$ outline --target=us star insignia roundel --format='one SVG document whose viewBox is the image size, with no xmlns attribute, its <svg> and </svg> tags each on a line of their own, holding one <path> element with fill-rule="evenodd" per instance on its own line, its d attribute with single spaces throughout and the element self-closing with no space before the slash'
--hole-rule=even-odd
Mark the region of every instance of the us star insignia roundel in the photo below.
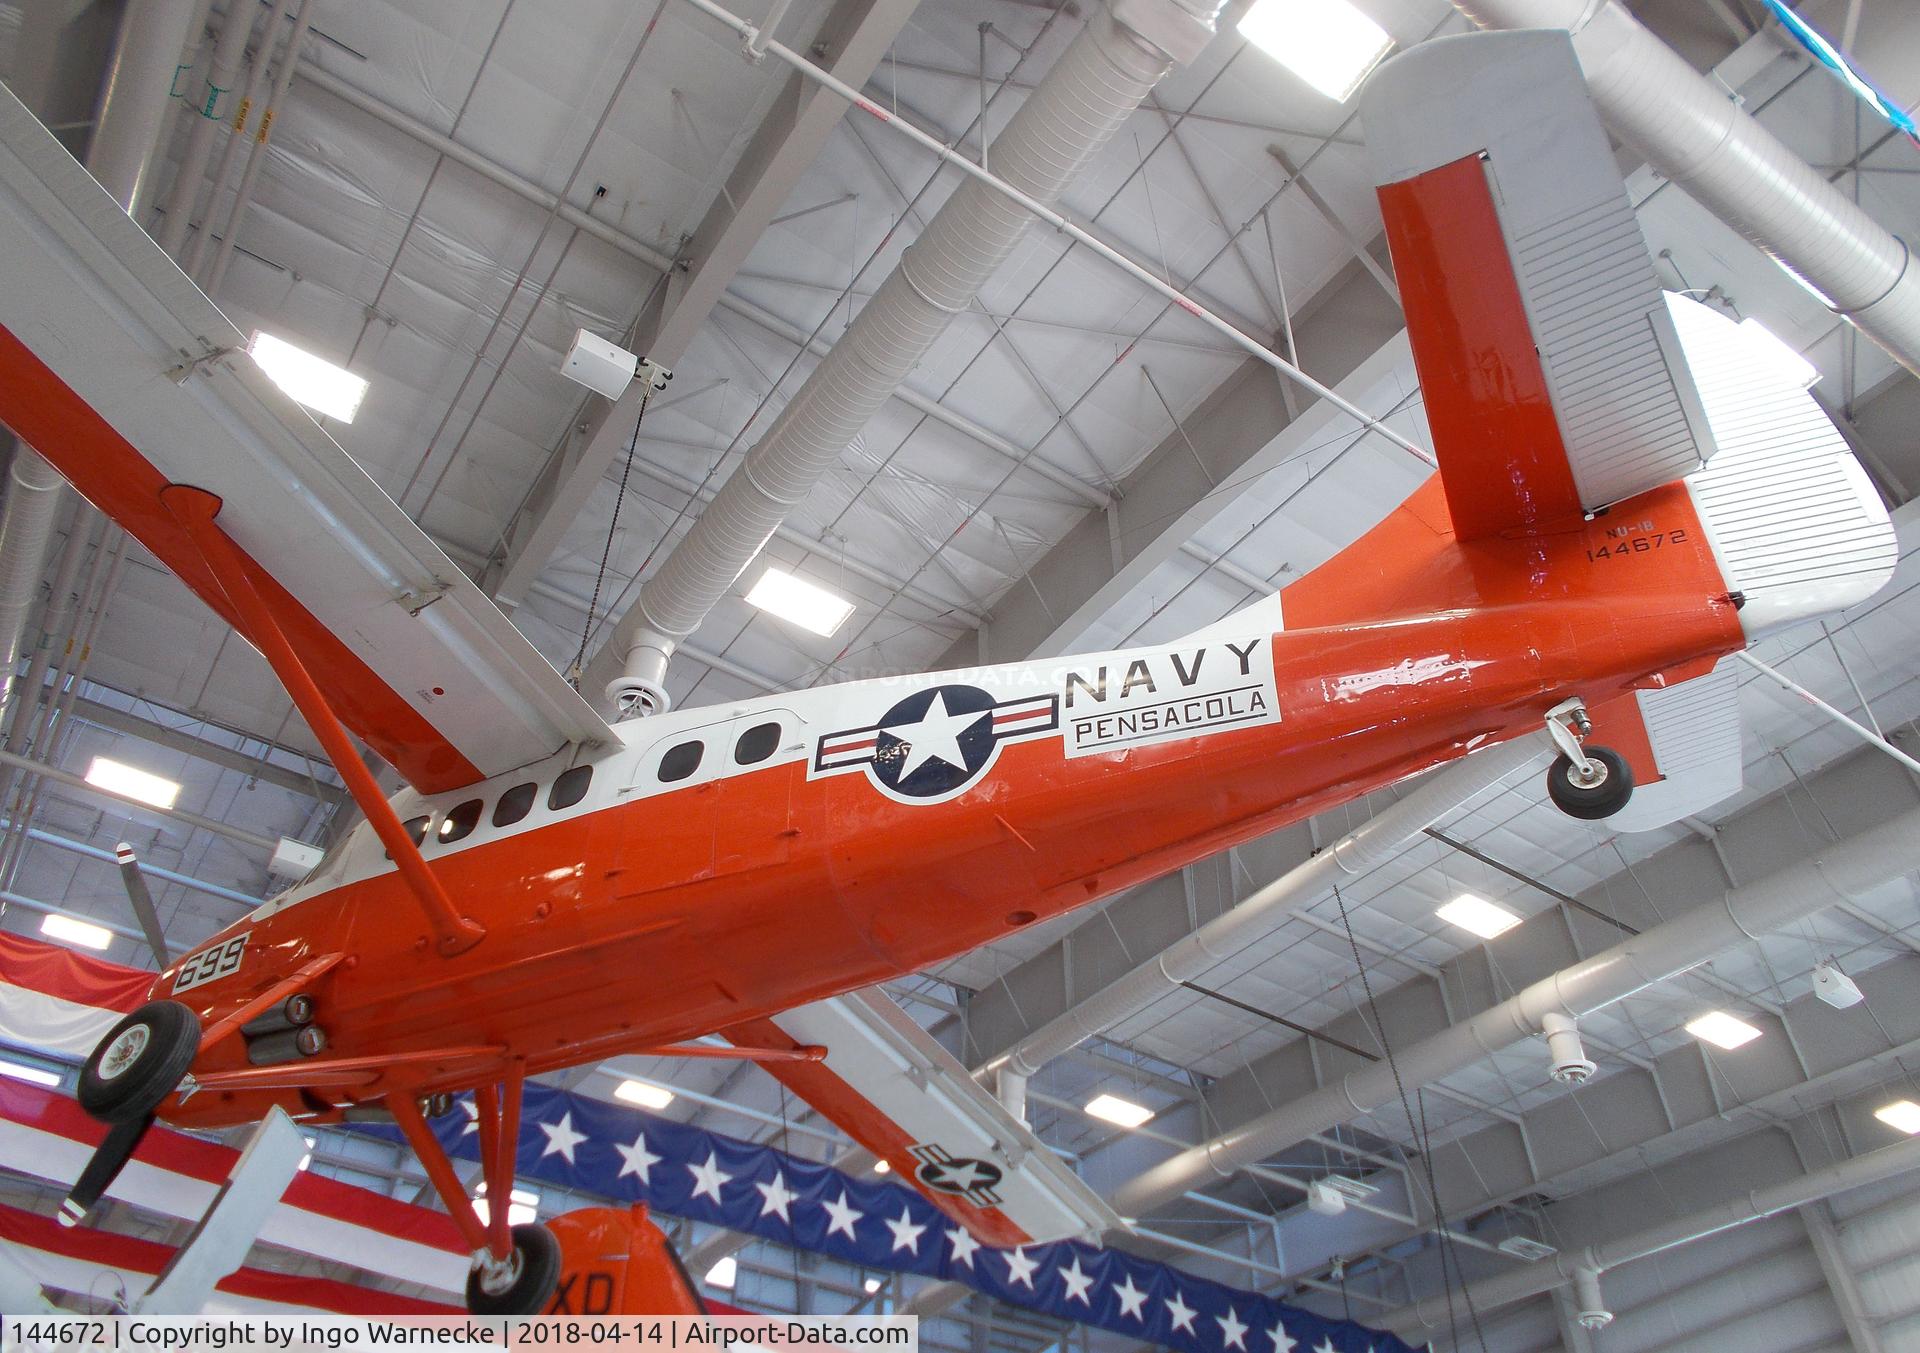
<svg viewBox="0 0 1920 1353">
<path fill-rule="evenodd" d="M 1051 694 L 1000 701 L 978 686 L 946 684 L 914 692 L 902 698 L 872 725 L 823 736 L 817 745 L 812 770 L 818 776 L 864 769 L 874 785 L 889 796 L 908 803 L 936 802 L 954 797 L 979 780 L 993 764 L 1002 743 L 1057 731 L 1059 724 L 1058 696 Z"/>
</svg>

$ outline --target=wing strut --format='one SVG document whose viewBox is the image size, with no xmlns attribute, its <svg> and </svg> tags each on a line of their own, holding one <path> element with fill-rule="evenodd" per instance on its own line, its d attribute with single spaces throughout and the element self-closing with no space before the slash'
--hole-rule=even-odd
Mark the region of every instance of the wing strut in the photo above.
<svg viewBox="0 0 1920 1353">
<path fill-rule="evenodd" d="M 158 493 L 163 505 L 184 530 L 244 624 L 246 636 L 265 657 L 331 759 L 352 796 L 397 865 L 401 875 L 421 907 L 443 957 L 458 954 L 476 945 L 487 934 L 483 926 L 459 914 L 353 747 L 347 733 L 254 586 L 240 552 L 215 521 L 223 503 L 217 495 L 195 487 L 171 483 Z"/>
</svg>

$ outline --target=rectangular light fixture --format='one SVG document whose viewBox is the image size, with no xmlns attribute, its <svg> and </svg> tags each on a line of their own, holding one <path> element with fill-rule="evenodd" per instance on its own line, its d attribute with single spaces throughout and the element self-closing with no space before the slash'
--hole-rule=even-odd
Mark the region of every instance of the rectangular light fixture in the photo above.
<svg viewBox="0 0 1920 1353">
<path fill-rule="evenodd" d="M 1439 908 L 1435 914 L 1442 920 L 1486 939 L 1496 938 L 1520 923 L 1523 918 L 1506 908 L 1473 894 L 1464 893 Z"/>
<path fill-rule="evenodd" d="M 51 938 L 97 950 L 106 950 L 112 942 L 113 933 L 105 927 L 59 914 L 49 913 L 43 916 L 40 930 Z"/>
<path fill-rule="evenodd" d="M 255 331 L 246 349 L 265 374 L 288 396 L 315 413 L 346 423 L 352 423 L 368 388 L 368 382 L 349 371 L 270 334 Z"/>
<path fill-rule="evenodd" d="M 1920 1134 L 1920 1104 L 1904 1099 L 1889 1103 L 1876 1110 L 1873 1116 L 1897 1130 L 1910 1135 Z"/>
<path fill-rule="evenodd" d="M 1089 1115 L 1128 1129 L 1139 1127 L 1154 1117 L 1154 1111 L 1144 1106 L 1112 1094 L 1102 1093 L 1087 1103 L 1084 1108 Z"/>
<path fill-rule="evenodd" d="M 1348 0 L 1257 0 L 1238 24 L 1240 34 L 1321 93 L 1344 104 L 1393 45 L 1389 35 Z"/>
<path fill-rule="evenodd" d="M 508 1219 L 510 1225 L 519 1225 L 532 1222 L 537 1219 L 539 1195 L 531 1191 L 515 1188 L 510 1191 Z M 484 1226 L 489 1220 L 489 1208 L 484 1183 L 479 1186 L 473 1205 L 479 1219 Z"/>
<path fill-rule="evenodd" d="M 1762 1031 L 1757 1027 L 1724 1011 L 1715 1010 L 1707 1013 L 1686 1024 L 1686 1031 L 1698 1038 L 1726 1050 L 1734 1050 L 1759 1037 Z"/>
<path fill-rule="evenodd" d="M 1740 320 L 1739 328 L 1746 336 L 1752 350 L 1772 370 L 1801 389 L 1809 389 L 1821 379 L 1821 373 L 1816 366 L 1757 319 L 1750 316 Z"/>
<path fill-rule="evenodd" d="M 712 1287 L 728 1290 L 732 1290 L 736 1286 L 738 1268 L 735 1256 L 727 1255 L 715 1262 L 705 1275 L 705 1282 Z"/>
<path fill-rule="evenodd" d="M 92 760 L 84 777 L 87 782 L 110 792 L 164 809 L 173 807 L 182 788 L 178 782 L 146 772 L 106 757 L 96 756 Z"/>
<path fill-rule="evenodd" d="M 874 1174 L 884 1175 L 891 1172 L 891 1163 L 885 1158 L 876 1159 L 873 1169 Z"/>
<path fill-rule="evenodd" d="M 882 1281 L 878 1278 L 870 1277 L 863 1281 L 863 1290 L 870 1295 L 879 1291 L 882 1285 Z"/>
<path fill-rule="evenodd" d="M 0 1076 L 35 1084 L 50 1088 L 58 1088 L 62 1082 L 62 1077 L 55 1072 L 42 1068 L 0 1058 Z"/>
<path fill-rule="evenodd" d="M 623 1079 L 614 1090 L 615 1098 L 653 1110 L 663 1110 L 673 1102 L 675 1095 L 669 1090 L 651 1083 L 630 1079 Z"/>
<path fill-rule="evenodd" d="M 823 637 L 831 636 L 853 611 L 853 602 L 775 566 L 770 566 L 745 597 L 749 604 Z"/>
</svg>

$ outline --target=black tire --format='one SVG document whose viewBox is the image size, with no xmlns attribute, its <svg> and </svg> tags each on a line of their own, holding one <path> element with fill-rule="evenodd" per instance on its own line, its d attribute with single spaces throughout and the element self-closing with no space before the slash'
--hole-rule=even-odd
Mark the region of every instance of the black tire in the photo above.
<svg viewBox="0 0 1920 1353">
<path fill-rule="evenodd" d="M 76 1092 L 80 1105 L 92 1116 L 111 1125 L 132 1121 L 151 1115 L 183 1080 L 198 1052 L 201 1028 L 193 1012 L 178 1002 L 162 1000 L 145 1004 L 112 1027 L 83 1065 Z"/>
<path fill-rule="evenodd" d="M 1620 754 L 1607 747 L 1588 746 L 1583 749 L 1587 758 L 1600 768 L 1600 778 L 1590 783 L 1582 783 L 1576 775 L 1572 761 L 1564 754 L 1557 757 L 1547 774 L 1547 789 L 1552 802 L 1569 816 L 1582 820 L 1595 821 L 1610 817 L 1626 805 L 1633 791 L 1632 772 Z"/>
<path fill-rule="evenodd" d="M 529 1315 L 541 1313 L 552 1299 L 560 1276 L 561 1252 L 558 1240 L 548 1228 L 538 1222 L 513 1226 L 511 1233 L 517 1267 L 508 1283 L 498 1291 L 488 1291 L 482 1284 L 482 1269 L 477 1266 L 469 1273 L 466 1288 L 466 1307 L 474 1315 Z"/>
</svg>

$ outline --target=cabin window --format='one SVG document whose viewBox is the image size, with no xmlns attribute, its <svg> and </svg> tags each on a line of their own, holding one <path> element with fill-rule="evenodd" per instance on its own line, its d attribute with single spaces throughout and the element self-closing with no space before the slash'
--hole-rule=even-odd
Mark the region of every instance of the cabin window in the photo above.
<svg viewBox="0 0 1920 1353">
<path fill-rule="evenodd" d="M 744 766 L 757 764 L 768 759 L 777 750 L 782 726 L 775 721 L 753 726 L 741 734 L 734 749 L 734 758 L 737 764 Z"/>
<path fill-rule="evenodd" d="M 442 844 L 458 841 L 471 834 L 478 825 L 484 805 L 483 800 L 477 798 L 459 803 L 444 816 L 437 831 L 437 838 Z"/>
<path fill-rule="evenodd" d="M 403 829 L 417 848 L 423 843 L 431 819 L 431 815 L 423 815 L 407 820 L 402 824 Z M 391 851 L 386 851 L 387 859 L 392 859 Z"/>
<path fill-rule="evenodd" d="M 676 745 L 667 751 L 661 761 L 658 774 L 662 782 L 674 782 L 686 779 L 698 769 L 704 752 L 704 745 L 701 741 L 695 740 Z"/>
<path fill-rule="evenodd" d="M 511 787 L 502 794 L 494 809 L 491 820 L 493 827 L 505 827 L 511 825 L 525 818 L 533 806 L 538 788 L 535 783 L 528 782 Z"/>
<path fill-rule="evenodd" d="M 548 809 L 557 811 L 568 808 L 580 802 L 586 796 L 592 773 L 592 766 L 577 766 L 566 771 L 557 777 L 548 795 Z"/>
</svg>

